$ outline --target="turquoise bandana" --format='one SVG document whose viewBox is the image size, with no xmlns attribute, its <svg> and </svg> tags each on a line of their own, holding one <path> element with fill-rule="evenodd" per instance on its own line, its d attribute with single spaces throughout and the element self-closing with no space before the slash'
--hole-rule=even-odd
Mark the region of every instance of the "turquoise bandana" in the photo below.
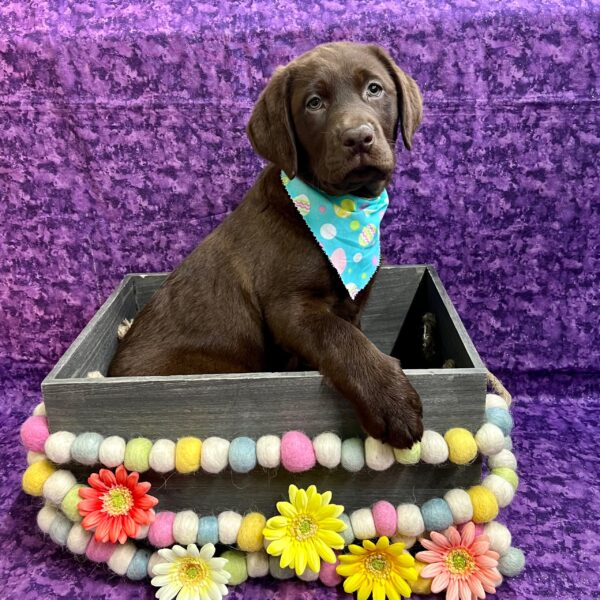
<svg viewBox="0 0 600 600">
<path fill-rule="evenodd" d="M 378 268 L 380 261 L 380 223 L 389 203 L 386 189 L 377 198 L 363 198 L 349 194 L 338 196 L 329 195 L 305 183 L 297 177 L 291 180 L 281 170 L 281 180 L 293 203 L 329 260 L 338 273 L 352 300 L 366 286 Z"/>
</svg>

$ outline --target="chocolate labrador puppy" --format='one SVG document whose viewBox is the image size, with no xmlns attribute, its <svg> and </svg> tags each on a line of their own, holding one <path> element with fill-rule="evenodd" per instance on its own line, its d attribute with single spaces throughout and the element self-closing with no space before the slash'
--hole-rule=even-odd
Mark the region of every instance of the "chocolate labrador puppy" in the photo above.
<svg viewBox="0 0 600 600">
<path fill-rule="evenodd" d="M 389 181 L 395 164 L 394 145 L 399 133 L 408 149 L 421 119 L 422 103 L 418 86 L 380 47 L 343 42 L 319 46 L 277 70 L 255 105 L 247 130 L 254 149 L 269 162 L 241 203 L 171 274 L 138 316 L 122 341 L 109 369 L 109 376 L 193 374 L 318 369 L 327 381 L 353 404 L 366 433 L 399 448 L 409 447 L 422 436 L 422 406 L 419 396 L 406 377 L 398 360 L 379 351 L 360 330 L 360 315 L 375 278 L 352 300 L 338 275 L 295 208 L 280 180 L 281 168 L 290 178 L 297 177 L 331 195 L 350 193 L 366 198 L 379 196 Z"/>
</svg>

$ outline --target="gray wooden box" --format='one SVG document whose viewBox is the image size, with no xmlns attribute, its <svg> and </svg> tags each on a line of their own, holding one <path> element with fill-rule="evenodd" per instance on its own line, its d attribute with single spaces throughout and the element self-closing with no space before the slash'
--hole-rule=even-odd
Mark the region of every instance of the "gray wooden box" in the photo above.
<svg viewBox="0 0 600 600">
<path fill-rule="evenodd" d="M 91 379 L 85 377 L 90 370 L 105 373 L 117 346 L 117 327 L 124 318 L 133 319 L 162 283 L 167 274 L 128 274 L 46 377 L 42 385 L 50 431 L 93 432 L 130 438 L 142 435 L 151 439 L 218 436 L 231 440 L 241 435 L 256 439 L 265 434 L 280 435 L 289 430 L 301 430 L 311 437 L 330 430 L 344 438 L 364 436 L 349 402 L 325 384 L 317 371 Z M 431 265 L 382 266 L 362 320 L 363 331 L 381 350 L 399 358 L 406 373 L 423 400 L 425 428 L 443 432 L 452 427 L 464 427 L 475 433 L 484 422 L 486 375 L 485 368 L 435 270 Z M 285 495 L 290 482 L 301 486 L 315 483 L 320 490 L 332 489 L 336 502 L 344 504 L 348 512 L 385 498 L 394 504 L 423 501 L 442 496 L 448 489 L 478 484 L 481 479 L 481 463 L 479 459 L 469 466 L 419 464 L 408 468 L 399 464 L 380 473 L 366 468 L 355 474 L 340 468 L 330 470 L 320 467 L 297 475 L 281 469 L 271 471 L 259 467 L 244 475 L 228 470 L 216 476 L 200 471 L 191 475 L 146 473 L 143 478 L 152 482 L 162 510 L 194 510 L 200 514 L 217 514 L 224 510 L 258 510 L 270 516 L 276 501 Z M 431 311 L 437 319 L 436 353 L 422 352 L 422 315 Z M 73 469 L 82 481 L 89 469 L 78 467 Z M 441 368 L 445 360 L 452 358 L 457 368 Z"/>
</svg>

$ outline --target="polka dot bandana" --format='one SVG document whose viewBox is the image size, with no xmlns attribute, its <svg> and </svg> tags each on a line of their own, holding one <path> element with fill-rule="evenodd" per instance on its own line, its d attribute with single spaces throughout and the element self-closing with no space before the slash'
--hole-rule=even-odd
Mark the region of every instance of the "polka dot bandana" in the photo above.
<svg viewBox="0 0 600 600">
<path fill-rule="evenodd" d="M 377 198 L 363 198 L 348 194 L 337 196 L 327 194 L 307 184 L 298 178 L 289 179 L 282 170 L 281 175 L 282 183 L 295 206 L 341 279 L 352 299 L 366 286 L 376 271 L 380 262 L 380 223 L 389 203 L 388 195 L 385 189 Z"/>
</svg>

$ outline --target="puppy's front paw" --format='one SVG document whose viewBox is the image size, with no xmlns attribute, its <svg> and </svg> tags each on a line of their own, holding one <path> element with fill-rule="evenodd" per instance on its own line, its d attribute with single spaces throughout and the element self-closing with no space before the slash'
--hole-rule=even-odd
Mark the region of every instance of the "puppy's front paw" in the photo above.
<svg viewBox="0 0 600 600">
<path fill-rule="evenodd" d="M 362 426 L 368 434 L 375 438 L 387 443 L 396 448 L 410 448 L 415 442 L 420 441 L 423 434 L 422 405 L 419 395 L 403 373 L 401 377 L 396 377 L 392 385 L 385 386 L 381 394 L 372 399 L 371 403 L 359 411 Z"/>
</svg>

